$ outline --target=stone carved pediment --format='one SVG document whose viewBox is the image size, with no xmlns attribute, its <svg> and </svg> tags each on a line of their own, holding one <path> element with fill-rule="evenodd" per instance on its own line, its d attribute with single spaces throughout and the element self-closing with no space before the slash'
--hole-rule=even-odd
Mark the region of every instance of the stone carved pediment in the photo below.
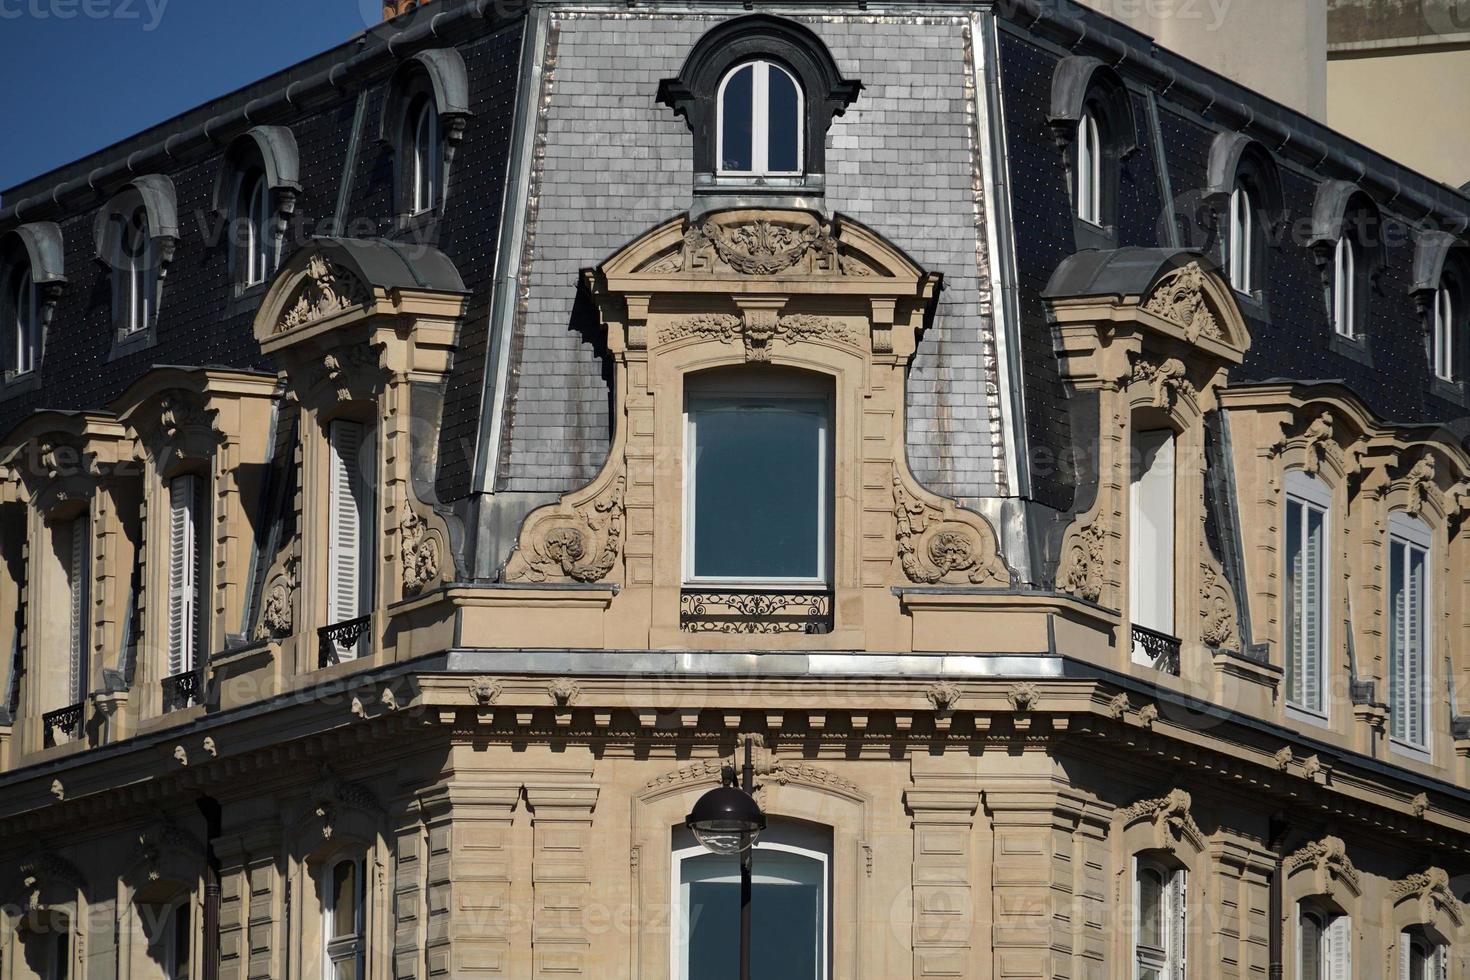
<svg viewBox="0 0 1470 980">
<path fill-rule="evenodd" d="M 1328 836 L 1304 846 L 1285 859 L 1284 866 L 1288 875 L 1304 872 L 1312 872 L 1316 877 L 1312 893 L 1332 896 L 1337 885 L 1345 886 L 1354 896 L 1361 894 L 1361 876 L 1347 854 L 1345 842 L 1334 836 Z"/>
<path fill-rule="evenodd" d="M 1428 915 L 1439 913 L 1447 915 L 1457 927 L 1464 923 L 1464 906 L 1454 894 L 1449 885 L 1449 876 L 1442 868 L 1431 867 L 1390 884 L 1390 893 L 1395 905 L 1410 901 L 1420 902 L 1423 907 L 1423 914 Z"/>
<path fill-rule="evenodd" d="M 1151 296 L 1142 304 L 1144 310 L 1185 329 L 1186 337 L 1192 342 L 1202 337 L 1215 340 L 1223 338 L 1219 320 L 1209 307 L 1206 297 L 1206 274 L 1198 262 L 1191 262 L 1160 277 Z"/>
<path fill-rule="evenodd" d="M 287 302 L 280 320 L 274 326 L 274 333 L 280 333 L 306 325 L 355 307 L 364 305 L 368 301 L 369 293 L 364 283 L 353 273 L 341 265 L 320 254 L 310 258 L 307 270 L 292 299 Z"/>
<path fill-rule="evenodd" d="M 1173 852 L 1177 850 L 1179 844 L 1185 843 L 1197 851 L 1204 851 L 1206 844 L 1206 837 L 1192 815 L 1192 796 L 1184 789 L 1174 789 L 1163 797 L 1143 800 L 1121 809 L 1120 816 L 1125 827 L 1146 820 L 1153 825 L 1156 848 Z"/>
<path fill-rule="evenodd" d="M 778 217 L 753 215 L 747 212 L 723 212 L 687 224 L 677 245 L 648 260 L 639 271 L 657 275 L 694 275 L 866 277 L 880 273 L 841 245 L 830 222 L 805 212 L 789 212 Z"/>
</svg>

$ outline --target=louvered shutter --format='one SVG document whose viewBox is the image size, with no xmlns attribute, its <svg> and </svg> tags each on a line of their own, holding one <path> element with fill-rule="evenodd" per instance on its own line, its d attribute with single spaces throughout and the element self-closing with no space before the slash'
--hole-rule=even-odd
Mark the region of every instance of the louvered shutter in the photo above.
<svg viewBox="0 0 1470 980">
<path fill-rule="evenodd" d="M 1395 539 L 1390 546 L 1390 590 L 1391 612 L 1390 637 L 1390 689 L 1391 733 L 1402 740 L 1408 737 L 1407 663 L 1408 653 L 1407 645 L 1408 627 L 1407 621 L 1406 544 Z"/>
<path fill-rule="evenodd" d="M 1407 739 L 1414 745 L 1424 744 L 1424 665 L 1425 661 L 1423 607 L 1425 554 L 1421 549 L 1410 547 L 1408 551 L 1409 567 L 1407 571 L 1405 677 L 1407 720 Z"/>
<path fill-rule="evenodd" d="M 87 662 L 88 548 L 89 518 L 83 515 L 70 523 L 70 550 L 68 570 L 70 621 L 69 697 L 71 705 L 85 701 L 87 682 Z"/>
<path fill-rule="evenodd" d="M 1323 520 L 1321 512 L 1312 507 L 1303 507 L 1304 531 L 1304 564 L 1302 586 L 1302 604 L 1303 626 L 1302 638 L 1304 682 L 1305 686 L 1303 704 L 1319 712 L 1322 708 L 1322 664 L 1321 601 L 1323 570 L 1322 561 L 1323 539 Z"/>
<path fill-rule="evenodd" d="M 1432 976 L 1433 974 L 1434 980 L 1448 980 L 1449 970 L 1449 947 L 1445 945 L 1440 945 L 1435 948 Z"/>
<path fill-rule="evenodd" d="M 213 537 L 210 502 L 210 480 L 206 477 L 195 477 L 192 498 L 193 558 L 193 590 L 194 602 L 192 626 L 193 636 L 193 656 L 188 669 L 197 669 L 210 653 L 209 627 L 210 623 L 210 584 L 212 580 L 210 566 L 212 555 L 211 541 Z"/>
<path fill-rule="evenodd" d="M 1173 931 L 1170 970 L 1170 980 L 1184 980 L 1187 974 L 1187 872 L 1180 868 L 1172 876 L 1171 889 L 1173 893 L 1171 905 L 1173 911 L 1171 926 Z"/>
<path fill-rule="evenodd" d="M 1411 969 L 1412 941 L 1410 935 L 1406 932 L 1401 932 L 1399 938 L 1398 948 L 1399 954 L 1399 980 L 1411 980 Z"/>
<path fill-rule="evenodd" d="M 367 501 L 365 469 L 372 462 L 364 444 L 364 426 L 354 422 L 336 421 L 331 424 L 329 438 L 331 452 L 329 500 L 329 617 L 334 624 L 358 618 L 367 611 L 364 582 L 371 566 L 370 556 L 364 553 Z M 357 648 L 353 646 L 338 648 L 339 659 L 347 659 L 356 656 Z"/>
<path fill-rule="evenodd" d="M 1351 980 L 1352 974 L 1351 940 L 1352 936 L 1351 919 L 1343 914 L 1332 919 L 1329 927 L 1328 936 L 1329 967 L 1331 980 Z"/>
<path fill-rule="evenodd" d="M 168 675 L 175 676 L 191 670 L 194 664 L 197 554 L 196 549 L 196 477 L 188 475 L 174 478 L 169 484 L 168 645 Z"/>
</svg>

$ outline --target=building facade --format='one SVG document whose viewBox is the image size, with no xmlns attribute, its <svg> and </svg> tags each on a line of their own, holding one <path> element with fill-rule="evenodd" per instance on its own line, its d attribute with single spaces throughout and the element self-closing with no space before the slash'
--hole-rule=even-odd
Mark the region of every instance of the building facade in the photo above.
<svg viewBox="0 0 1470 980">
<path fill-rule="evenodd" d="M 6 370 L 0 390 L 0 692 L 0 978 L 732 977 L 734 863 L 698 848 L 683 818 L 749 745 L 768 828 L 754 853 L 756 977 L 1470 979 L 1470 653 L 1470 459 L 1466 439 L 1470 199 L 1163 49 L 1132 28 L 1072 4 L 530 4 L 437 1 L 403 10 L 367 36 L 7 193 L 0 219 Z"/>
</svg>

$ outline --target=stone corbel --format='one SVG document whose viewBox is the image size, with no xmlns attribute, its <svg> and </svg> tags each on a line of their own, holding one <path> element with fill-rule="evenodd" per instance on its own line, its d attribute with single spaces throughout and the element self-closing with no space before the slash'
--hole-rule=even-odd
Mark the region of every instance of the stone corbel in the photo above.
<svg viewBox="0 0 1470 980">
<path fill-rule="evenodd" d="M 587 486 L 563 497 L 558 503 L 534 510 L 523 523 L 516 548 L 508 560 L 503 577 L 506 582 L 555 583 L 589 583 L 620 580 L 624 541 L 626 475 L 623 465 L 621 445 L 616 445 L 602 473 Z"/>
<path fill-rule="evenodd" d="M 926 585 L 939 584 L 969 584 L 1004 588 L 1012 583 L 1013 575 L 999 554 L 996 532 L 984 517 L 960 507 L 952 500 L 935 495 L 921 488 L 903 466 L 895 462 L 892 472 L 896 548 L 899 568 L 910 582 Z"/>
</svg>

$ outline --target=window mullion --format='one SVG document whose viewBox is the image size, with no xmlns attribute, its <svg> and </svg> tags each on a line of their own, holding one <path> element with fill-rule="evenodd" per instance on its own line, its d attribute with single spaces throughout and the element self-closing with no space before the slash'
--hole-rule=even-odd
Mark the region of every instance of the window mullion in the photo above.
<svg viewBox="0 0 1470 980">
<path fill-rule="evenodd" d="M 763 61 L 754 63 L 752 83 L 752 165 L 757 174 L 766 174 L 770 173 L 769 160 L 769 71 L 770 67 L 769 63 Z"/>
</svg>

